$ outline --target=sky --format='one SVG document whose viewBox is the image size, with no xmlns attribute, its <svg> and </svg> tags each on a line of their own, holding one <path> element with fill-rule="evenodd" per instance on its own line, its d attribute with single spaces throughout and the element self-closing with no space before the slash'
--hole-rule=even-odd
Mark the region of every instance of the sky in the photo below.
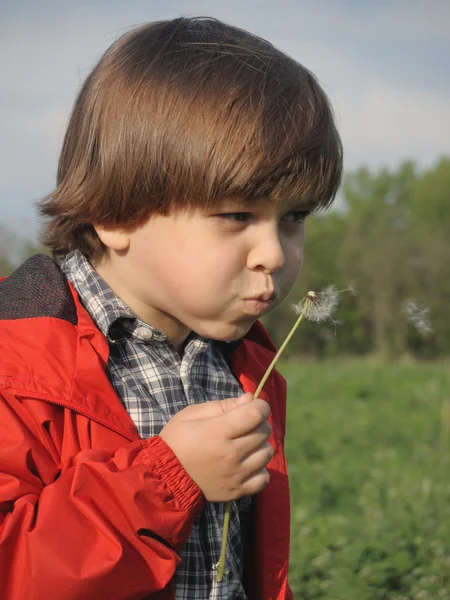
<svg viewBox="0 0 450 600">
<path fill-rule="evenodd" d="M 51 192 L 55 184 L 58 157 L 73 102 L 84 79 L 110 44 L 132 27 L 145 22 L 181 16 L 212 16 L 266 38 L 315 73 L 331 100 L 344 146 L 345 168 L 348 172 L 364 166 L 374 170 L 384 167 L 394 169 L 405 160 L 413 160 L 422 169 L 432 167 L 441 155 L 450 156 L 450 0 L 229 0 L 222 2 L 195 0 L 84 0 L 0 0 L 0 226 L 33 240 L 39 227 L 33 201 Z"/>
</svg>

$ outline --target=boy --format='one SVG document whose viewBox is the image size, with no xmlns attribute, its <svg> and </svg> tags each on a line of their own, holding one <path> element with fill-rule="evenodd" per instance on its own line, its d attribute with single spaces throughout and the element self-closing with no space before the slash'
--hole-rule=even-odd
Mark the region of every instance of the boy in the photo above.
<svg viewBox="0 0 450 600">
<path fill-rule="evenodd" d="M 76 101 L 62 148 L 56 190 L 41 202 L 41 211 L 48 219 L 45 239 L 58 263 L 45 256 L 33 257 L 0 284 L 0 591 L 1 600 L 189 598 L 279 599 L 292 597 L 287 581 L 289 545 L 289 498 L 283 443 L 285 423 L 285 385 L 279 374 L 272 374 L 258 400 L 252 396 L 275 351 L 258 318 L 277 306 L 292 288 L 302 263 L 305 217 L 313 210 L 330 205 L 337 191 L 342 171 L 341 144 L 325 94 L 311 73 L 263 40 L 212 19 L 179 19 L 145 25 L 125 35 L 106 52 L 83 86 Z M 224 503 L 232 500 L 225 580 L 216 582 L 215 565 L 219 559 Z"/>
</svg>

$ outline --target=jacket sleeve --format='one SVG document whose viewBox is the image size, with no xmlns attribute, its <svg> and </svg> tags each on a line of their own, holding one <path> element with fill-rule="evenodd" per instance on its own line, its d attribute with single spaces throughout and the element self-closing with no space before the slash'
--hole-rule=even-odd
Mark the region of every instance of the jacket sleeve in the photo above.
<svg viewBox="0 0 450 600">
<path fill-rule="evenodd" d="M 190 534 L 193 522 L 203 505 L 203 498 L 199 489 L 184 470 L 171 450 L 158 436 L 124 445 L 112 455 L 104 451 L 84 450 L 79 453 L 70 467 L 61 471 L 52 451 L 38 434 L 35 423 L 15 397 L 5 392 L 0 394 L 0 599 L 5 600 L 41 600 L 55 598 L 63 600 L 140 599 L 156 593 L 169 583 L 180 561 L 177 551 L 183 546 Z"/>
</svg>

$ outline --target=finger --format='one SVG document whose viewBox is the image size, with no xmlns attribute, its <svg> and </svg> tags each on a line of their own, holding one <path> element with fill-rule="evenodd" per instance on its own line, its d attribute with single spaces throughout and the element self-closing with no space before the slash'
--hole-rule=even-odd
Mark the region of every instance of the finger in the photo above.
<svg viewBox="0 0 450 600">
<path fill-rule="evenodd" d="M 250 432 L 238 438 L 233 439 L 233 443 L 239 456 L 240 456 L 242 461 L 248 456 L 259 448 L 268 441 L 272 431 L 272 427 L 266 420 Z"/>
<path fill-rule="evenodd" d="M 270 476 L 268 471 L 265 468 L 251 474 L 240 487 L 239 497 L 248 496 L 254 495 L 260 492 L 267 486 L 270 481 Z"/>
<path fill-rule="evenodd" d="M 269 442 L 265 442 L 256 450 L 247 456 L 241 463 L 241 468 L 243 473 L 247 473 L 251 474 L 263 469 L 269 464 L 272 459 L 274 455 L 274 450 L 272 446 Z"/>
<path fill-rule="evenodd" d="M 231 439 L 235 439 L 244 435 L 252 431 L 267 419 L 270 413 L 270 408 L 266 401 L 256 399 L 251 402 L 235 408 L 222 415 L 223 423 L 227 436 Z"/>
</svg>

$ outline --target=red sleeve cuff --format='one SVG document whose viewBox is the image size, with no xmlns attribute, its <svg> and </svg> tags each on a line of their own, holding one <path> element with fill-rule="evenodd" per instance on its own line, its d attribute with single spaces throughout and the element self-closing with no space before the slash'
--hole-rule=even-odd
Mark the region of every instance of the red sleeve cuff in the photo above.
<svg viewBox="0 0 450 600">
<path fill-rule="evenodd" d="M 142 445 L 142 450 L 135 462 L 141 462 L 150 468 L 154 469 L 159 475 L 180 505 L 183 510 L 200 512 L 203 507 L 204 502 L 204 498 L 200 489 L 185 470 L 172 450 L 159 436 L 154 436 L 144 441 Z"/>
</svg>

